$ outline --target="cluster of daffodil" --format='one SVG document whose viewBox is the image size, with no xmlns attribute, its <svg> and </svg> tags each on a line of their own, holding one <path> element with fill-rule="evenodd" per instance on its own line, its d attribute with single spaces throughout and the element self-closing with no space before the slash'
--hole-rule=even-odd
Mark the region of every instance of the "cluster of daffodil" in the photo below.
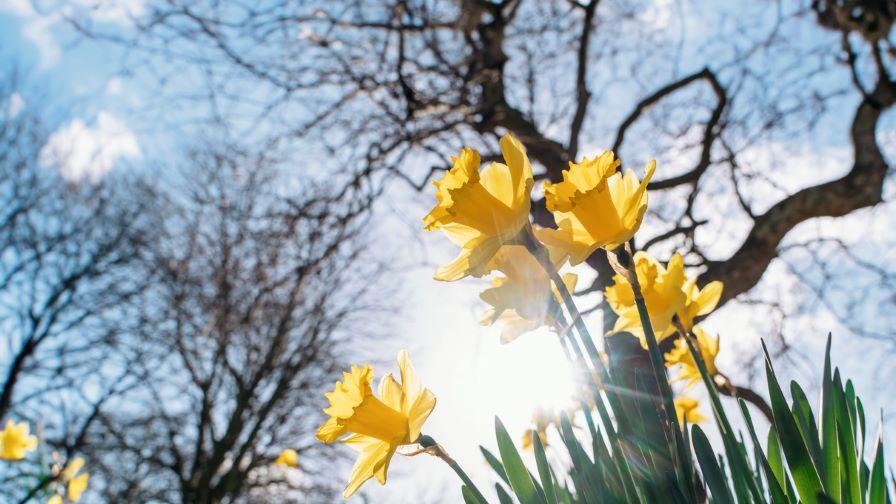
<svg viewBox="0 0 896 504">
<path fill-rule="evenodd" d="M 53 495 L 47 500 L 47 504 L 62 504 L 66 502 L 77 502 L 88 486 L 89 472 L 80 472 L 86 462 L 79 457 L 66 464 L 59 462 L 53 464 L 51 468 L 52 477 L 48 482 L 53 487 Z M 28 453 L 37 450 L 38 444 L 38 438 L 31 434 L 27 422 L 16 423 L 9 419 L 0 434 L 0 459 L 11 461 L 20 461 L 26 458 Z M 58 458 L 58 454 L 54 454 L 54 458 Z"/>
<path fill-rule="evenodd" d="M 592 366 L 577 346 L 577 359 L 598 384 L 605 361 L 584 328 L 570 295 L 578 277 L 572 273 L 560 274 L 562 267 L 579 265 L 599 249 L 629 253 L 625 246 L 640 226 L 647 209 L 647 185 L 655 171 L 655 162 L 648 163 L 643 181 L 631 171 L 619 172 L 621 162 L 610 152 L 569 165 L 560 183 L 544 183 L 545 204 L 554 217 L 556 228 L 534 228 L 530 222 L 531 191 L 534 185 L 533 170 L 523 145 L 509 133 L 499 141 L 504 163 L 494 162 L 481 169 L 479 152 L 464 147 L 440 181 L 434 182 L 437 204 L 423 219 L 425 231 L 440 230 L 462 250 L 456 258 L 436 271 L 435 280 L 448 281 L 492 275 L 490 286 L 479 295 L 490 307 L 480 321 L 485 325 L 502 323 L 501 342 L 510 342 L 525 333 L 545 326 L 563 336 L 576 324 Z M 421 427 L 435 406 L 435 396 L 420 384 L 406 352 L 399 353 L 400 384 L 389 373 L 381 379 L 377 395 L 372 388 L 373 373 L 370 366 L 353 366 L 326 396 L 329 402 L 327 422 L 318 429 L 317 438 L 326 443 L 341 442 L 360 452 L 343 495 L 347 498 L 356 492 L 362 484 L 373 477 L 385 485 L 390 460 L 400 446 L 416 444 L 422 448 L 411 454 L 426 452 L 444 458 L 466 483 L 469 479 L 432 438 L 421 435 Z M 649 341 L 685 335 L 695 340 L 712 372 L 719 343 L 694 324 L 716 307 L 723 287 L 716 281 L 701 288 L 685 275 L 682 257 L 676 253 L 665 267 L 642 251 L 635 253 L 626 269 L 614 260 L 617 276 L 603 294 L 618 317 L 612 333 L 627 332 L 640 339 L 646 349 Z M 679 340 L 666 356 L 666 365 L 679 367 L 674 379 L 693 384 L 699 375 L 685 343 Z M 548 412 L 537 412 L 523 442 L 531 445 L 536 435 L 544 442 L 545 430 L 554 421 Z M 681 396 L 674 402 L 679 418 L 693 422 L 701 419 L 696 399 Z M 643 300 L 653 332 L 647 339 L 636 299 Z M 277 461 L 282 465 L 295 465 L 295 454 L 284 452 Z M 570 312 L 573 324 L 566 324 L 562 306 Z"/>
<path fill-rule="evenodd" d="M 89 472 L 81 471 L 85 463 L 84 459 L 77 457 L 67 464 L 57 464 L 53 466 L 52 473 L 54 477 L 54 481 L 58 483 L 55 488 L 55 493 L 47 502 L 47 504 L 62 504 L 67 501 L 70 502 L 77 502 L 87 487 L 89 476 Z"/>
</svg>

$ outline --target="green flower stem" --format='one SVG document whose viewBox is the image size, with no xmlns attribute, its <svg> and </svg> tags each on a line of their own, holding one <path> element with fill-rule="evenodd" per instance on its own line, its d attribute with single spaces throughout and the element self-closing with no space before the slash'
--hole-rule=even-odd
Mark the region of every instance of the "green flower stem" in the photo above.
<svg viewBox="0 0 896 504">
<path fill-rule="evenodd" d="M 537 260 L 547 274 L 559 293 L 564 305 L 572 320 L 573 325 L 579 334 L 581 341 L 587 352 L 594 368 L 598 370 L 602 380 L 606 381 L 609 375 L 582 317 L 570 293 L 555 267 L 551 261 L 547 250 L 534 236 L 533 229 L 529 225 L 524 232 L 525 245 Z"/>
<path fill-rule="evenodd" d="M 462 481 L 474 494 L 479 501 L 483 504 L 488 504 L 488 501 L 466 473 L 454 459 L 449 456 L 442 446 L 437 443 L 432 437 L 425 435 L 420 435 L 418 442 L 422 447 L 426 449 L 426 452 L 443 460 L 458 476 Z"/>
<path fill-rule="evenodd" d="M 619 247 L 609 254 L 615 254 L 616 263 L 614 267 L 624 268 L 627 272 L 627 278 L 631 286 L 635 302 L 648 347 L 648 351 L 656 382 L 662 396 L 663 406 L 660 410 L 661 420 L 663 420 L 668 441 L 673 448 L 672 455 L 690 474 L 689 459 L 689 448 L 684 446 L 681 436 L 681 430 L 675 410 L 672 390 L 666 374 L 664 359 L 659 349 L 658 343 L 651 323 L 648 310 L 637 277 L 632 258 L 628 248 Z"/>
</svg>

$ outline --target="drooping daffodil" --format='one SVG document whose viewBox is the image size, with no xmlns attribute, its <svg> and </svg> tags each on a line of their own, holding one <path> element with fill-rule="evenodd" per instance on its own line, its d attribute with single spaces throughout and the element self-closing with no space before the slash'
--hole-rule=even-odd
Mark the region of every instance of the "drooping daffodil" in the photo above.
<svg viewBox="0 0 896 504">
<path fill-rule="evenodd" d="M 281 451 L 275 461 L 275 465 L 283 467 L 287 467 L 294 468 L 298 467 L 298 453 L 293 449 L 288 448 Z"/>
<path fill-rule="evenodd" d="M 686 388 L 690 388 L 701 380 L 700 372 L 686 342 L 680 338 L 675 341 L 675 347 L 665 355 L 666 365 L 670 367 L 679 366 L 677 373 L 671 377 L 671 381 L 686 381 Z M 715 376 L 718 372 L 715 362 L 719 349 L 719 338 L 711 336 L 699 326 L 694 326 L 692 331 L 696 339 L 695 345 L 699 350 L 704 363 L 710 376 Z"/>
<path fill-rule="evenodd" d="M 680 426 L 686 422 L 690 424 L 699 423 L 707 419 L 699 410 L 700 403 L 695 397 L 682 397 L 674 398 L 674 405 Z"/>
<path fill-rule="evenodd" d="M 28 452 L 33 451 L 37 448 L 38 441 L 36 437 L 30 434 L 28 423 L 23 421 L 17 424 L 10 420 L 5 423 L 5 428 L 0 433 L 0 459 L 11 460 L 20 460 L 24 459 Z"/>
<path fill-rule="evenodd" d="M 419 439 L 422 426 L 435 406 L 436 398 L 431 391 L 423 387 L 417 376 L 406 351 L 401 351 L 398 355 L 401 383 L 397 382 L 391 374 L 386 374 L 380 381 L 378 395 L 374 394 L 371 386 L 374 376 L 371 366 L 353 366 L 350 371 L 343 373 L 343 380 L 336 383 L 333 391 L 325 394 L 330 405 L 323 411 L 330 417 L 318 430 L 316 436 L 321 441 L 327 443 L 338 441 L 355 449 L 359 454 L 344 492 L 344 497 L 348 498 L 356 492 L 364 482 L 374 477 L 382 484 L 386 483 L 389 464 L 398 447 L 414 443 Z"/>
<path fill-rule="evenodd" d="M 534 450 L 534 437 L 537 436 L 543 448 L 548 446 L 547 430 L 550 425 L 556 422 L 556 415 L 539 406 L 533 413 L 532 419 L 533 427 L 525 431 L 521 442 L 523 450 Z"/>
<path fill-rule="evenodd" d="M 80 499 L 81 495 L 87 488 L 89 477 L 89 472 L 80 472 L 85 463 L 83 458 L 77 457 L 66 466 L 61 475 L 62 481 L 67 483 L 67 496 L 69 501 L 76 502 Z"/>
<path fill-rule="evenodd" d="M 543 326 L 554 327 L 553 309 L 560 307 L 557 301 L 560 296 L 548 275 L 535 257 L 523 245 L 504 245 L 495 255 L 490 262 L 489 269 L 498 271 L 506 275 L 494 278 L 491 283 L 491 287 L 481 292 L 480 298 L 492 307 L 482 316 L 481 325 L 490 325 L 499 320 L 502 324 L 501 343 L 507 343 L 514 340 L 524 333 L 535 330 Z M 577 275 L 570 273 L 562 274 L 562 279 L 567 289 L 571 291 L 576 287 Z"/>
<path fill-rule="evenodd" d="M 722 290 L 722 283 L 718 281 L 711 282 L 701 289 L 696 284 L 696 279 L 687 279 L 684 269 L 683 259 L 680 254 L 674 254 L 665 267 L 645 252 L 640 251 L 634 254 L 635 271 L 648 311 L 653 329 L 658 342 L 677 333 L 677 329 L 672 323 L 673 316 L 677 316 L 685 330 L 692 330 L 697 317 L 708 315 L 717 306 Z M 647 348 L 631 285 L 623 275 L 617 274 L 613 277 L 614 283 L 605 289 L 606 300 L 618 317 L 612 333 L 629 332 L 640 339 L 643 347 Z"/>
<path fill-rule="evenodd" d="M 688 298 L 683 289 L 686 280 L 682 256 L 674 253 L 666 268 L 643 251 L 639 251 L 634 256 L 635 273 L 647 307 L 652 327 L 658 342 L 675 333 L 676 329 L 672 324 L 673 317 L 684 310 Z M 605 297 L 611 308 L 618 316 L 612 333 L 629 332 L 640 339 L 643 347 L 647 348 L 645 337 L 635 302 L 633 290 L 627 279 L 623 275 L 617 274 L 613 277 L 614 283 L 605 289 Z"/>
<path fill-rule="evenodd" d="M 491 163 L 480 171 L 480 157 L 478 152 L 470 148 L 463 149 L 457 157 L 452 157 L 453 166 L 445 174 L 441 180 L 434 182 L 438 203 L 423 219 L 426 231 L 442 230 L 451 241 L 462 248 L 457 258 L 450 263 L 439 268 L 435 275 L 435 280 L 454 281 L 469 276 L 481 276 L 487 273 L 488 263 L 501 246 L 514 241 L 529 222 L 531 190 L 534 183 L 531 165 L 522 144 L 510 134 L 506 134 L 499 142 L 505 163 Z"/>
<path fill-rule="evenodd" d="M 546 206 L 553 214 L 562 240 L 569 247 L 570 261 L 574 266 L 584 261 L 598 248 L 613 249 L 621 245 L 631 238 L 640 226 L 647 207 L 647 185 L 655 172 L 655 162 L 651 161 L 647 166 L 644 179 L 639 183 L 637 176 L 630 170 L 623 174 L 616 172 L 621 162 L 608 151 L 592 159 L 585 158 L 579 163 L 569 162 L 570 169 L 562 171 L 563 181 L 553 184 L 545 181 L 544 186 Z"/>
</svg>

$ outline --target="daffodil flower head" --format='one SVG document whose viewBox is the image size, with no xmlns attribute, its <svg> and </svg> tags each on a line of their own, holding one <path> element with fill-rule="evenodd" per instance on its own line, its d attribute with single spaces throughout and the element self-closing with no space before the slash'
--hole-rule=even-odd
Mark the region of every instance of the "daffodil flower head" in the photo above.
<svg viewBox="0 0 896 504">
<path fill-rule="evenodd" d="M 542 446 L 547 448 L 548 444 L 547 435 L 547 430 L 550 425 L 557 422 L 557 418 L 555 414 L 540 407 L 533 412 L 532 420 L 534 427 L 525 431 L 521 442 L 523 450 L 534 450 L 534 436 L 538 436 Z"/>
<path fill-rule="evenodd" d="M 677 373 L 670 379 L 673 381 L 686 381 L 685 387 L 690 388 L 701 380 L 700 372 L 686 342 L 682 339 L 676 339 L 674 348 L 664 356 L 668 367 L 679 366 Z M 719 336 L 714 337 L 705 332 L 700 326 L 694 326 L 692 331 L 696 338 L 696 346 L 699 350 L 710 377 L 716 375 L 718 371 L 715 362 L 719 349 Z"/>
<path fill-rule="evenodd" d="M 275 461 L 275 465 L 283 467 L 298 467 L 298 454 L 295 450 L 287 448 L 281 451 Z"/>
<path fill-rule="evenodd" d="M 84 458 L 78 457 L 67 464 L 60 477 L 63 482 L 67 483 L 67 496 L 69 501 L 76 502 L 80 499 L 81 495 L 86 489 L 88 485 L 89 473 L 87 472 L 80 473 L 85 463 Z"/>
<path fill-rule="evenodd" d="M 687 295 L 683 289 L 686 279 L 682 257 L 678 253 L 674 254 L 665 267 L 643 251 L 639 251 L 634 256 L 635 271 L 648 311 L 651 324 L 658 342 L 678 332 L 672 324 L 673 317 L 685 310 Z M 640 339 L 643 347 L 647 348 L 644 332 L 635 304 L 634 293 L 627 279 L 623 275 L 617 274 L 613 277 L 614 283 L 605 289 L 605 297 L 611 308 L 618 316 L 611 334 L 622 332 L 629 332 Z"/>
<path fill-rule="evenodd" d="M 502 272 L 505 276 L 494 278 L 491 283 L 491 287 L 480 293 L 480 298 L 492 307 L 482 316 L 481 325 L 490 325 L 501 320 L 503 327 L 500 342 L 507 343 L 514 340 L 524 333 L 535 330 L 545 325 L 552 326 L 554 320 L 551 299 L 557 299 L 558 295 L 547 274 L 534 256 L 523 245 L 504 245 L 494 256 L 488 265 L 489 269 Z M 567 273 L 562 278 L 568 290 L 574 289 L 577 279 L 575 274 Z"/>
<path fill-rule="evenodd" d="M 700 411 L 699 408 L 700 405 L 698 399 L 691 397 L 679 397 L 674 400 L 674 405 L 678 419 L 680 425 L 684 425 L 685 421 L 690 424 L 699 423 L 707 419 Z"/>
<path fill-rule="evenodd" d="M 442 230 L 451 241 L 463 249 L 455 260 L 437 270 L 435 279 L 445 281 L 453 281 L 469 276 L 481 276 L 487 273 L 487 263 L 503 244 L 513 242 L 529 222 L 529 214 L 533 181 L 532 168 L 523 146 L 514 136 L 507 134 L 500 141 L 501 150 L 506 164 L 492 163 L 480 171 L 480 155 L 471 148 L 464 148 L 457 157 L 452 157 L 452 166 L 440 181 L 435 181 L 437 204 L 423 219 L 425 231 Z"/>
<path fill-rule="evenodd" d="M 378 396 L 372 390 L 373 371 L 369 365 L 352 367 L 350 371 L 343 373 L 343 381 L 336 383 L 333 391 L 325 394 L 329 401 L 330 406 L 323 411 L 330 417 L 317 431 L 317 438 L 326 444 L 338 441 L 355 449 L 359 454 L 344 492 L 344 497 L 348 498 L 356 492 L 364 482 L 374 477 L 382 484 L 386 483 L 389 464 L 398 447 L 417 442 L 423 425 L 435 406 L 436 399 L 432 392 L 422 387 L 405 350 L 398 355 L 401 383 L 397 382 L 390 373 L 380 380 Z"/>
<path fill-rule="evenodd" d="M 655 162 L 651 161 L 647 166 L 644 179 L 639 183 L 636 175 L 630 170 L 623 174 L 617 172 L 620 162 L 612 152 L 607 151 L 592 159 L 585 158 L 579 163 L 569 162 L 570 169 L 562 171 L 563 181 L 555 184 L 544 182 L 545 204 L 553 214 L 562 238 L 558 238 L 568 245 L 571 264 L 576 265 L 584 261 L 598 248 L 613 249 L 621 245 L 631 238 L 640 226 L 647 208 L 647 185 L 655 170 Z"/>
<path fill-rule="evenodd" d="M 29 433 L 29 426 L 27 422 L 14 423 L 12 420 L 8 420 L 4 428 L 0 433 L 0 459 L 11 460 L 20 460 L 24 459 L 27 453 L 36 449 L 38 442 L 37 438 Z"/>
</svg>

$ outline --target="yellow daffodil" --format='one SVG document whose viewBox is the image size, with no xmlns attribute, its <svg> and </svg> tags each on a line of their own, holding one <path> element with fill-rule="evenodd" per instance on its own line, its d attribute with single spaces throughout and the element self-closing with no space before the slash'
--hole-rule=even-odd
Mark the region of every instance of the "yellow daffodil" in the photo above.
<svg viewBox="0 0 896 504">
<path fill-rule="evenodd" d="M 690 397 L 679 397 L 674 400 L 674 405 L 680 426 L 683 425 L 685 421 L 690 424 L 699 423 L 707 419 L 699 412 L 699 402 L 697 399 Z"/>
<path fill-rule="evenodd" d="M 672 381 L 685 381 L 687 389 L 701 380 L 701 375 L 685 341 L 679 338 L 675 343 L 675 348 L 665 355 L 666 365 L 670 367 L 678 365 L 680 367 L 677 373 L 672 377 Z M 696 344 L 700 351 L 708 372 L 712 376 L 718 373 L 715 360 L 719 350 L 719 338 L 710 336 L 700 326 L 695 326 L 692 330 L 697 339 Z"/>
<path fill-rule="evenodd" d="M 530 195 L 533 184 L 532 169 L 524 148 L 520 142 L 508 133 L 500 141 L 501 150 L 506 164 L 493 163 L 479 171 L 480 159 L 478 152 L 467 147 L 456 157 L 452 157 L 453 166 L 440 181 L 434 182 L 438 203 L 423 219 L 427 231 L 441 229 L 462 251 L 455 260 L 437 270 L 435 280 L 454 281 L 470 275 L 481 276 L 487 272 L 487 263 L 503 244 L 512 242 L 529 223 Z"/>
<path fill-rule="evenodd" d="M 555 184 L 545 182 L 544 187 L 546 205 L 553 215 L 561 234 L 559 238 L 569 246 L 570 261 L 574 266 L 582 262 L 600 247 L 610 250 L 616 248 L 631 238 L 640 226 L 647 207 L 647 196 L 646 187 L 655 170 L 655 162 L 651 161 L 647 166 L 644 180 L 639 183 L 636 175 L 630 170 L 623 175 L 617 172 L 620 163 L 610 151 L 592 159 L 585 158 L 579 163 L 569 163 L 570 169 L 562 171 L 563 181 Z"/>
<path fill-rule="evenodd" d="M 650 318 L 651 324 L 658 341 L 676 333 L 676 329 L 671 323 L 674 316 L 684 311 L 687 301 L 687 296 L 683 288 L 686 280 L 682 257 L 678 254 L 673 255 L 666 268 L 644 252 L 640 251 L 634 255 L 635 270 Z M 640 339 L 643 347 L 647 347 L 631 286 L 624 276 L 617 274 L 613 277 L 614 283 L 605 289 L 605 297 L 610 306 L 618 316 L 612 333 L 629 332 Z"/>
<path fill-rule="evenodd" d="M 69 500 L 76 503 L 80 498 L 81 494 L 86 490 L 90 473 L 86 472 L 79 474 L 85 463 L 84 458 L 78 457 L 69 462 L 61 474 L 61 480 L 67 483 L 67 495 Z"/>
<path fill-rule="evenodd" d="M 348 484 L 344 491 L 344 497 L 348 498 L 356 492 L 364 482 L 374 477 L 382 484 L 386 483 L 389 464 L 397 448 L 402 445 L 412 444 L 418 440 L 422 426 L 434 408 L 436 399 L 432 392 L 422 386 L 412 366 L 406 350 L 398 354 L 398 361 L 401 377 L 400 385 L 389 373 L 380 380 L 378 397 L 372 390 L 373 372 L 369 364 L 362 367 L 353 366 L 349 372 L 343 372 L 343 381 L 336 383 L 333 391 L 325 394 L 329 401 L 329 407 L 323 410 L 330 418 L 317 430 L 317 439 L 329 444 L 338 440 L 359 452 L 358 458 L 352 470 Z"/>
<path fill-rule="evenodd" d="M 67 495 L 69 500 L 76 503 L 80 498 L 82 493 L 86 490 L 88 484 L 89 472 L 85 472 L 75 477 L 69 481 L 67 489 Z"/>
<path fill-rule="evenodd" d="M 553 320 L 551 299 L 557 299 L 559 295 L 547 274 L 532 254 L 523 245 L 504 245 L 495 255 L 490 262 L 489 269 L 501 271 L 505 276 L 492 279 L 492 286 L 481 293 L 480 298 L 493 307 L 484 314 L 481 320 L 481 325 L 490 325 L 500 320 L 503 326 L 500 342 L 508 343 L 523 334 L 545 325 L 552 326 Z M 566 286 L 570 291 L 574 289 L 577 279 L 575 274 L 567 273 L 562 278 Z"/>
<path fill-rule="evenodd" d="M 62 497 L 58 495 L 54 495 L 47 500 L 46 504 L 63 504 L 63 501 L 64 502 Z"/>
<path fill-rule="evenodd" d="M 544 409 L 539 407 L 533 412 L 532 420 L 534 428 L 525 430 L 522 440 L 522 448 L 526 450 L 534 450 L 534 436 L 537 435 L 543 447 L 548 447 L 547 434 L 547 430 L 550 425 L 556 421 L 556 417 L 552 414 Z"/>
<path fill-rule="evenodd" d="M 284 449 L 279 455 L 275 461 L 276 465 L 284 467 L 298 467 L 298 455 L 296 451 L 292 449 Z"/>
<path fill-rule="evenodd" d="M 7 460 L 20 460 L 24 458 L 27 453 L 36 449 L 38 442 L 37 438 L 29 433 L 29 426 L 26 421 L 15 424 L 12 420 L 8 420 L 4 428 L 0 433 L 0 458 Z"/>
</svg>

